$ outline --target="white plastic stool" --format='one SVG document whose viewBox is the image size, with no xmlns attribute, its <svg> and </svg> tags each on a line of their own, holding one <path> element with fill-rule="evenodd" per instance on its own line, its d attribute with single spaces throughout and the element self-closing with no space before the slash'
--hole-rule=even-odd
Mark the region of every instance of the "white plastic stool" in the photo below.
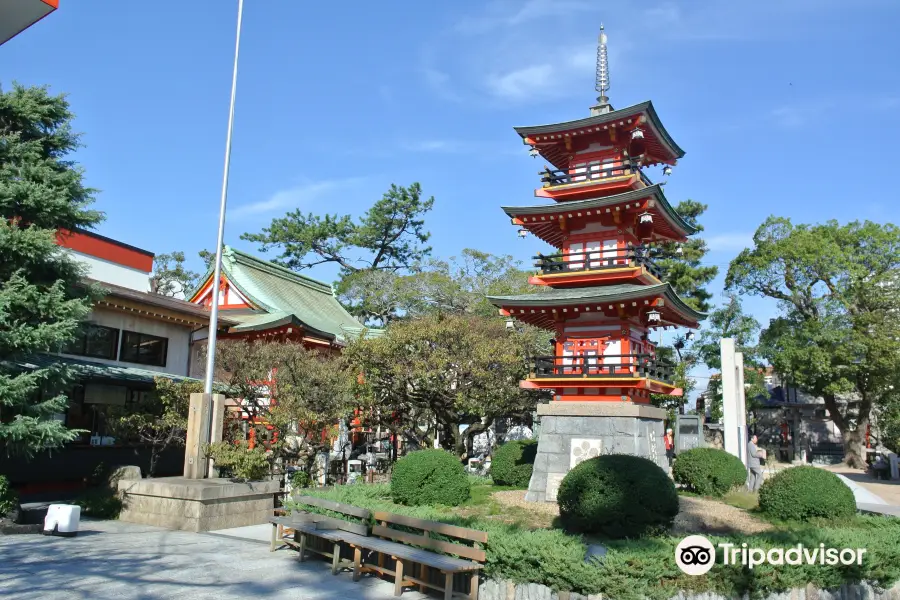
<svg viewBox="0 0 900 600">
<path fill-rule="evenodd" d="M 78 532 L 79 528 L 81 507 L 76 505 L 54 504 L 50 505 L 44 521 L 43 535 L 55 535 L 67 537 L 74 537 Z"/>
</svg>

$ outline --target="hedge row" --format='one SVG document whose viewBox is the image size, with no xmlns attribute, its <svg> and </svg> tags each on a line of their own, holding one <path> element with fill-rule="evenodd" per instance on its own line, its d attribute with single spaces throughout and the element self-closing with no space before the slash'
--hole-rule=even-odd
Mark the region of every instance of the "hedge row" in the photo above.
<svg viewBox="0 0 900 600">
<path fill-rule="evenodd" d="M 728 542 L 764 548 L 785 547 L 801 543 L 808 547 L 818 547 L 819 543 L 838 548 L 867 548 L 868 552 L 862 566 L 849 571 L 844 566 L 806 565 L 786 568 L 756 567 L 751 578 L 742 576 L 742 570 L 717 564 L 706 576 L 694 577 L 683 574 L 673 560 L 674 550 L 681 537 L 663 536 L 634 540 L 604 542 L 609 551 L 601 564 L 584 563 L 585 545 L 580 537 L 557 530 L 531 530 L 485 518 L 464 518 L 427 506 L 410 507 L 393 504 L 389 485 L 356 485 L 327 489 L 310 489 L 303 493 L 379 511 L 385 511 L 477 529 L 489 532 L 485 576 L 523 583 L 534 582 L 559 590 L 591 594 L 601 593 L 617 600 L 664 600 L 677 595 L 679 590 L 718 593 L 729 597 L 762 595 L 795 587 L 805 587 L 808 582 L 820 588 L 833 588 L 863 579 L 889 587 L 900 579 L 900 520 L 878 517 L 858 517 L 841 526 L 823 524 L 799 525 L 790 530 L 752 536 L 710 537 L 714 544 Z"/>
</svg>

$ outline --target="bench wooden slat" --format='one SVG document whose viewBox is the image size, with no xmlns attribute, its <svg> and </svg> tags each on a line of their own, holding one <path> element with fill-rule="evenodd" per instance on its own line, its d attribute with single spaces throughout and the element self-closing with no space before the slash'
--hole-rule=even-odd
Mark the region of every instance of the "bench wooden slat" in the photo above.
<svg viewBox="0 0 900 600">
<path fill-rule="evenodd" d="M 294 503 L 303 504 L 333 511 L 367 520 L 371 517 L 371 511 L 351 505 L 339 503 L 316 497 L 306 496 L 292 497 Z"/>
<path fill-rule="evenodd" d="M 428 549 L 459 556 L 482 562 L 486 561 L 486 555 L 484 551 L 480 549 L 460 544 L 456 544 L 448 542 L 397 530 L 382 526 L 375 526 L 372 531 L 372 534 L 383 538 L 387 538 Z"/>
<path fill-rule="evenodd" d="M 435 553 L 395 542 L 374 537 L 358 537 L 354 540 L 349 538 L 344 538 L 348 543 L 379 552 L 387 555 L 422 564 L 444 571 L 461 572 L 483 569 L 483 565 L 479 563 Z"/>
<path fill-rule="evenodd" d="M 374 515 L 375 520 L 379 522 L 384 521 L 415 528 L 430 531 L 455 538 L 468 540 L 483 543 L 487 542 L 488 537 L 487 533 L 477 530 L 469 529 L 437 522 L 419 519 L 391 513 L 381 512 L 376 512 Z"/>
<path fill-rule="evenodd" d="M 315 522 L 317 530 L 340 530 L 364 536 L 369 535 L 369 528 L 367 524 L 354 523 L 322 515 L 316 515 Z"/>
</svg>

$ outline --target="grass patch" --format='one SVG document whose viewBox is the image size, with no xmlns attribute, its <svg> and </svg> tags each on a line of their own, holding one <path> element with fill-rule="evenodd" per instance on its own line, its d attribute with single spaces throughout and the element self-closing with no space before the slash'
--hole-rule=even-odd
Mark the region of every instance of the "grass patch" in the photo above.
<svg viewBox="0 0 900 600">
<path fill-rule="evenodd" d="M 674 549 L 682 537 L 665 535 L 636 540 L 600 541 L 610 550 L 601 563 L 585 563 L 585 539 L 556 529 L 546 528 L 534 529 L 514 517 L 516 510 L 499 506 L 500 514 L 490 515 L 499 505 L 490 499 L 490 489 L 473 490 L 473 504 L 458 507 L 400 506 L 391 501 L 389 484 L 341 486 L 327 490 L 303 490 L 306 494 L 379 511 L 385 511 L 487 531 L 485 575 L 492 578 L 543 584 L 556 590 L 605 595 L 618 600 L 663 600 L 677 595 L 679 591 L 712 592 L 731 597 L 747 595 L 755 598 L 811 583 L 820 588 L 831 588 L 864 580 L 888 588 L 900 579 L 900 519 L 873 516 L 859 517 L 843 522 L 781 523 L 780 530 L 749 536 L 709 536 L 714 545 L 726 542 L 764 548 L 796 546 L 798 542 L 808 547 L 866 548 L 868 552 L 862 566 L 809 565 L 777 567 L 761 566 L 751 571 L 721 564 L 721 555 L 712 571 L 701 577 L 687 576 L 679 570 L 674 561 Z"/>
<path fill-rule="evenodd" d="M 749 511 L 758 509 L 758 495 L 749 491 L 740 489 L 734 489 L 724 495 L 723 500 L 725 503 L 738 508 Z"/>
</svg>

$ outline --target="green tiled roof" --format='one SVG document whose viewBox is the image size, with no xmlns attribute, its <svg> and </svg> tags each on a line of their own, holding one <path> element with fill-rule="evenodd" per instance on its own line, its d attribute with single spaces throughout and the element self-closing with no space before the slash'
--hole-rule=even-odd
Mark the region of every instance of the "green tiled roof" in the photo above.
<svg viewBox="0 0 900 600">
<path fill-rule="evenodd" d="M 240 322 L 233 330 L 237 332 L 262 329 L 293 323 L 329 338 L 344 342 L 357 330 L 367 336 L 374 336 L 377 330 L 367 329 L 338 302 L 330 285 L 226 246 L 223 253 L 222 269 L 225 276 L 255 307 L 266 312 L 240 315 L 229 313 L 228 317 Z"/>
<path fill-rule="evenodd" d="M 536 306 L 559 306 L 575 301 L 604 301 L 611 302 L 633 300 L 651 295 L 663 295 L 680 312 L 697 320 L 705 319 L 706 314 L 695 310 L 686 304 L 681 299 L 668 283 L 653 285 L 622 284 L 577 288 L 569 288 L 553 289 L 536 294 L 529 294 L 510 296 L 488 296 L 488 300 L 496 306 Z"/>
<path fill-rule="evenodd" d="M 180 381 L 199 381 L 197 379 L 144 369 L 119 365 L 110 365 L 88 360 L 45 354 L 39 354 L 26 359 L 18 360 L 12 363 L 15 368 L 30 371 L 45 368 L 59 364 L 69 367 L 74 373 L 77 381 L 102 381 L 121 384 L 134 383 L 149 385 L 153 385 L 155 377 L 162 377 Z"/>
</svg>

